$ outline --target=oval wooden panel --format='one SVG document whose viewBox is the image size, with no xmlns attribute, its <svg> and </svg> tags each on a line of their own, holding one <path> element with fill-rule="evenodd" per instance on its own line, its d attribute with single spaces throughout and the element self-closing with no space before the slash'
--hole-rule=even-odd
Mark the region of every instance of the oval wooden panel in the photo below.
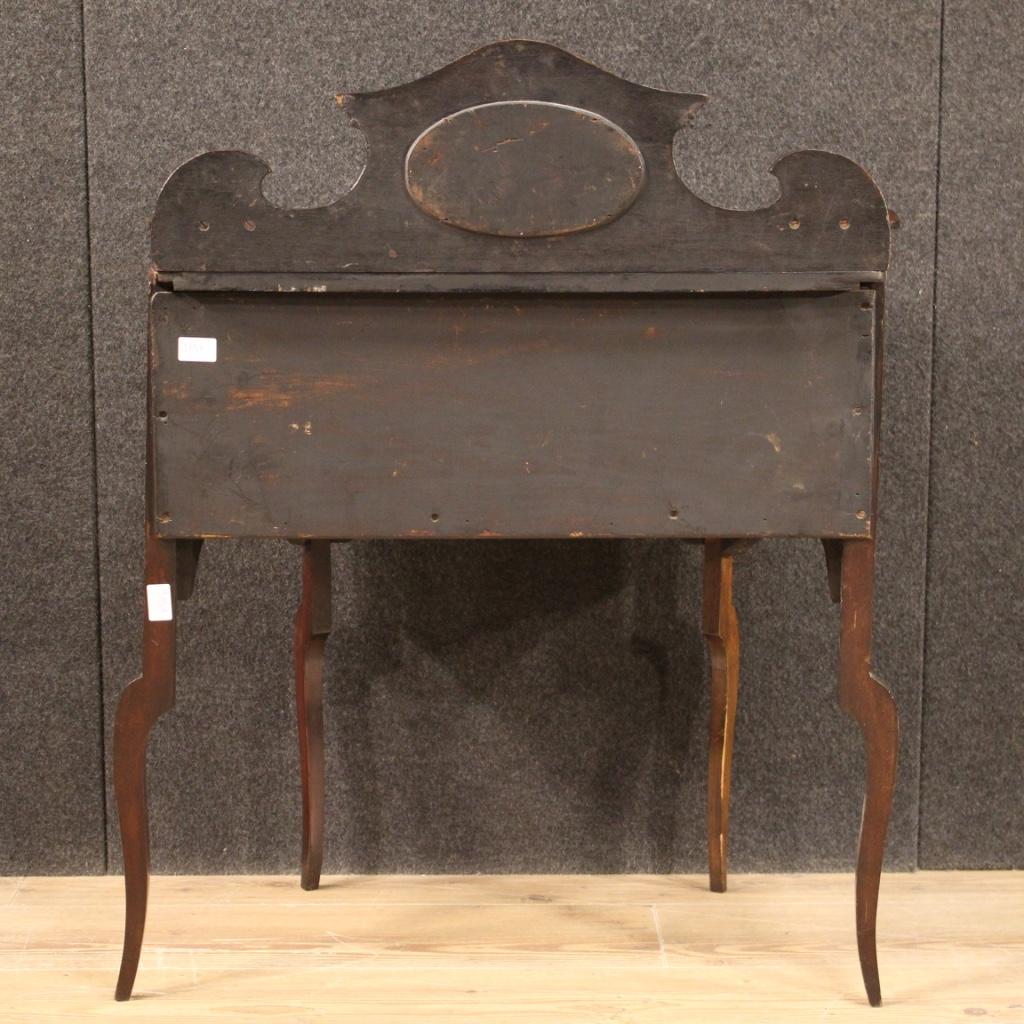
<svg viewBox="0 0 1024 1024">
<path fill-rule="evenodd" d="M 644 159 L 634 140 L 615 124 L 597 113 L 565 105 L 536 101 L 504 101 L 470 107 L 444 118 L 425 130 L 410 147 L 406 160 L 406 187 L 414 202 L 429 215 L 443 222 L 477 233 L 516 237 L 540 237 L 584 231 L 606 224 L 620 216 L 636 199 L 644 183 Z"/>
</svg>

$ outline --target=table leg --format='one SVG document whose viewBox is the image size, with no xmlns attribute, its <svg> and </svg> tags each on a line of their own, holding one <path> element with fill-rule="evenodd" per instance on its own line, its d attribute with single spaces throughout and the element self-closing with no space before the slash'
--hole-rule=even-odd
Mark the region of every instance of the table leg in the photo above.
<svg viewBox="0 0 1024 1024">
<path fill-rule="evenodd" d="M 178 558 L 178 545 L 192 543 L 163 540 L 147 535 L 145 574 L 147 589 L 146 615 L 143 627 L 143 673 L 122 691 L 117 708 L 114 730 L 114 785 L 119 818 L 124 864 L 126 905 L 123 953 L 115 998 L 122 1002 L 130 997 L 137 972 L 146 918 L 149 864 L 149 838 L 146 787 L 146 751 L 151 728 L 161 714 L 169 710 L 174 704 Z"/>
<path fill-rule="evenodd" d="M 871 1006 L 881 1005 L 876 943 L 876 918 L 881 869 L 894 789 L 898 741 L 898 718 L 895 703 L 890 693 L 870 672 L 874 577 L 874 540 L 848 540 L 843 543 L 841 561 L 841 618 L 839 699 L 841 707 L 858 722 L 863 734 L 866 752 L 866 789 L 860 833 L 856 877 L 856 921 L 858 949 L 864 983 Z"/>
<path fill-rule="evenodd" d="M 726 892 L 729 797 L 733 743 L 739 680 L 739 633 L 737 616 L 732 598 L 733 560 L 724 541 L 710 539 L 705 545 L 702 628 L 708 648 L 711 668 L 711 685 L 707 815 L 708 827 L 708 860 L 711 891 Z"/>
<path fill-rule="evenodd" d="M 331 580 L 330 541 L 304 541 L 302 548 L 302 590 L 294 628 L 294 659 L 303 810 L 301 885 L 304 890 L 315 890 L 319 884 L 322 862 L 324 821 L 324 756 L 322 694 L 324 648 L 331 624 Z"/>
</svg>

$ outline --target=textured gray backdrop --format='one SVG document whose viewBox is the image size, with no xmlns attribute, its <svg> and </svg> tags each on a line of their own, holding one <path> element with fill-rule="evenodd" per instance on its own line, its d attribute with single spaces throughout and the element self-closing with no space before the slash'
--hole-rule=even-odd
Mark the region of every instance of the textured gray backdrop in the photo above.
<svg viewBox="0 0 1024 1024">
<path fill-rule="evenodd" d="M 78 3 L 41 0 L 4 35 L 5 133 L 3 248 L 5 466 L 2 684 L 7 715 L 0 775 L 0 871 L 90 871 L 119 866 L 116 817 L 101 770 L 118 693 L 139 667 L 147 217 L 169 171 L 203 149 L 246 148 L 272 164 L 267 193 L 281 204 L 311 205 L 332 200 L 354 181 L 366 148 L 332 105 L 335 91 L 376 89 L 421 75 L 495 37 L 524 36 L 549 40 L 630 79 L 713 98 L 678 146 L 679 170 L 697 192 L 722 205 L 762 205 L 776 194 L 767 166 L 794 148 L 832 148 L 865 164 L 900 217 L 890 282 L 876 663 L 902 707 L 901 778 L 890 848 L 892 866 L 1023 866 L 1019 614 L 1020 430 L 1009 405 L 1023 380 L 1013 331 L 1020 316 L 1020 254 L 1012 211 L 1020 193 L 1020 24 L 1007 23 L 998 0 L 918 0 L 872 5 L 854 2 L 387 3 Z M 361 543 L 335 547 L 336 622 L 327 665 L 328 871 L 694 870 L 702 868 L 707 689 L 697 610 L 698 552 L 671 542 Z M 195 599 L 181 609 L 178 708 L 160 722 L 150 752 L 155 871 L 296 870 L 299 809 L 289 650 L 298 553 L 283 543 L 208 544 Z M 735 763 L 731 862 L 736 870 L 849 868 L 862 790 L 860 737 L 835 706 L 836 610 L 828 603 L 821 552 L 814 542 L 773 542 L 743 556 L 736 575 L 745 653 Z M 1016 57 L 999 49 L 1016 32 Z"/>
<path fill-rule="evenodd" d="M 95 872 L 105 870 L 105 835 L 97 597 L 95 473 L 93 451 L 89 260 L 81 16 L 75 4 L 4 5 L 0 9 L 0 54 L 4 91 L 0 112 L 0 193 L 3 203 L 0 225 L 0 447 L 3 457 L 0 514 L 0 872 Z"/>
<path fill-rule="evenodd" d="M 1024 247 L 1021 242 L 1021 197 L 1024 193 L 1024 133 L 1019 99 L 1024 93 L 1024 18 L 1019 10 L 997 3 L 946 2 L 943 83 L 942 150 L 937 277 L 938 296 L 933 409 L 930 543 L 920 847 L 922 867 L 1024 867 L 1024 600 L 1020 576 L 1024 566 L 1024 435 L 1020 413 L 1024 374 Z"/>
</svg>

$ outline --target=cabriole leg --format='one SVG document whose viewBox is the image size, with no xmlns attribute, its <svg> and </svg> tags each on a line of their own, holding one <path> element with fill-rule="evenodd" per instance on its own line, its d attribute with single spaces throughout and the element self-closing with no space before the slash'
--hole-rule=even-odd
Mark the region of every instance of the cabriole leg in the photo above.
<svg viewBox="0 0 1024 1024">
<path fill-rule="evenodd" d="M 146 918 L 149 868 L 149 837 L 146 786 L 146 757 L 149 734 L 156 720 L 173 706 L 175 683 L 175 654 L 178 572 L 177 545 L 192 543 L 163 540 L 147 535 L 145 560 L 146 612 L 143 628 L 143 673 L 120 694 L 114 726 L 114 784 L 119 820 L 124 863 L 126 906 L 123 953 L 115 998 L 122 1001 L 130 997 L 137 972 Z"/>
<path fill-rule="evenodd" d="M 324 648 L 331 624 L 331 584 L 330 541 L 304 541 L 302 548 L 302 586 L 301 597 L 295 620 L 294 639 L 294 658 L 303 809 L 301 885 L 304 890 L 315 890 L 319 884 L 322 863 L 324 820 L 324 753 L 322 704 Z"/>
<path fill-rule="evenodd" d="M 866 990 L 871 1006 L 881 1005 L 881 997 L 876 945 L 876 918 L 881 869 L 895 783 L 898 737 L 898 719 L 895 703 L 890 693 L 870 672 L 874 577 L 874 540 L 843 541 L 841 561 L 841 619 L 839 700 L 842 708 L 858 722 L 863 735 L 866 753 L 866 789 L 860 833 L 856 877 L 856 925 L 859 957 Z"/>
<path fill-rule="evenodd" d="M 733 560 L 724 541 L 710 540 L 705 543 L 702 626 L 709 653 L 711 672 L 711 694 L 708 778 L 708 860 L 711 891 L 726 892 L 729 799 L 732 755 L 739 680 L 739 634 L 737 617 L 732 598 Z"/>
</svg>

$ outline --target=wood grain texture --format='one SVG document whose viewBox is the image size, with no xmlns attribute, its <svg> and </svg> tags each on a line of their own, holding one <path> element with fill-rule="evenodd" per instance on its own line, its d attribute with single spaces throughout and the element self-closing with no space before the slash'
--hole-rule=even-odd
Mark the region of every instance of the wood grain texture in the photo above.
<svg viewBox="0 0 1024 1024">
<path fill-rule="evenodd" d="M 115 998 L 120 1001 L 130 998 L 138 966 L 147 912 L 150 847 L 146 779 L 147 746 L 151 729 L 159 717 L 173 706 L 175 693 L 175 659 L 177 600 L 177 543 L 146 535 L 145 585 L 167 585 L 170 589 L 171 618 L 166 621 L 152 621 L 147 611 L 143 619 L 143 673 L 123 690 L 118 703 L 114 729 L 114 782 L 124 863 L 125 909 L 124 942 Z"/>
<path fill-rule="evenodd" d="M 699 876 L 530 876 L 326 877 L 316 895 L 297 892 L 293 877 L 154 877 L 151 949 L 139 973 L 138 998 L 128 1010 L 133 1019 L 193 1024 L 275 1018 L 284 1021 L 351 1020 L 366 1024 L 509 1024 L 537 1020 L 563 1024 L 676 1024 L 681 1020 L 781 1024 L 875 1019 L 863 1003 L 848 924 L 850 879 L 844 875 L 734 875 L 728 900 L 709 894 Z M 886 874 L 882 945 L 887 965 L 886 1019 L 901 1024 L 927 1024 L 978 1019 L 1007 1024 L 1024 1024 L 1024 874 L 1007 872 Z M 109 1002 L 109 964 L 117 955 L 115 907 L 121 879 L 112 877 L 29 878 L 13 883 L 0 937 L 0 1012 L 6 1024 L 123 1020 L 126 1010 Z"/>
<path fill-rule="evenodd" d="M 874 591 L 874 540 L 843 542 L 841 573 L 841 613 L 839 701 L 841 706 L 860 726 L 864 740 L 866 759 L 866 784 L 856 867 L 856 922 L 858 949 L 866 989 L 872 1006 L 882 1004 L 876 943 L 876 921 L 880 879 L 895 782 L 899 732 L 897 709 L 891 694 L 871 673 L 871 657 Z"/>
<path fill-rule="evenodd" d="M 483 104 L 455 112 L 425 130 L 410 147 L 405 160 L 406 189 L 419 208 L 439 221 L 474 232 L 507 237 L 544 237 L 594 229 L 615 220 L 635 201 L 644 183 L 644 160 L 636 144 L 621 128 L 594 112 L 560 104 L 524 100 Z"/>
<path fill-rule="evenodd" d="M 488 45 L 417 81 L 378 92 L 339 96 L 343 108 L 366 134 L 370 159 L 355 188 L 332 204 L 312 209 L 285 210 L 268 203 L 260 186 L 271 168 L 252 154 L 230 151 L 206 153 L 183 164 L 164 185 L 152 224 L 151 252 L 155 272 L 373 272 L 602 271 L 883 271 L 888 264 L 889 228 L 885 203 L 865 170 L 832 152 L 804 151 L 785 156 L 770 169 L 780 182 L 780 198 L 762 210 L 738 211 L 715 207 L 696 196 L 681 181 L 673 163 L 673 139 L 704 100 L 702 96 L 664 92 L 625 81 L 547 43 L 513 40 Z M 406 157 L 422 133 L 443 119 L 467 108 L 519 101 L 555 102 L 590 112 L 615 124 L 635 142 L 645 163 L 645 185 L 627 213 L 590 230 L 532 238 L 474 234 L 436 219 L 440 209 L 428 201 L 426 214 L 404 185 Z M 563 167 L 573 168 L 579 141 L 576 130 L 561 132 L 562 158 L 555 138 L 547 155 L 548 180 L 534 182 L 540 212 Z M 446 175 L 444 195 L 474 194 L 478 160 L 457 162 Z M 516 213 L 472 215 L 479 229 L 532 221 L 527 207 L 518 202 Z M 459 158 L 460 146 L 432 152 L 431 159 Z"/>
<path fill-rule="evenodd" d="M 735 725 L 738 698 L 740 642 L 737 614 L 733 601 L 733 559 L 722 540 L 709 540 L 705 545 L 702 627 L 708 650 L 711 672 L 707 800 L 709 880 L 712 892 L 725 892 L 727 887 L 727 866 L 730 786 Z"/>
<path fill-rule="evenodd" d="M 873 444 L 873 308 L 869 292 L 773 296 L 281 296 L 158 292 L 153 299 L 152 407 L 154 412 L 156 531 L 162 536 L 483 537 L 869 535 Z M 218 337 L 216 363 L 179 362 L 179 335 Z"/>
<path fill-rule="evenodd" d="M 301 596 L 294 625 L 294 661 L 302 798 L 301 887 L 306 890 L 315 890 L 319 884 L 323 854 L 325 783 L 323 720 L 323 683 L 324 649 L 331 625 L 331 565 L 329 541 L 305 541 L 302 546 L 301 571 Z"/>
</svg>

